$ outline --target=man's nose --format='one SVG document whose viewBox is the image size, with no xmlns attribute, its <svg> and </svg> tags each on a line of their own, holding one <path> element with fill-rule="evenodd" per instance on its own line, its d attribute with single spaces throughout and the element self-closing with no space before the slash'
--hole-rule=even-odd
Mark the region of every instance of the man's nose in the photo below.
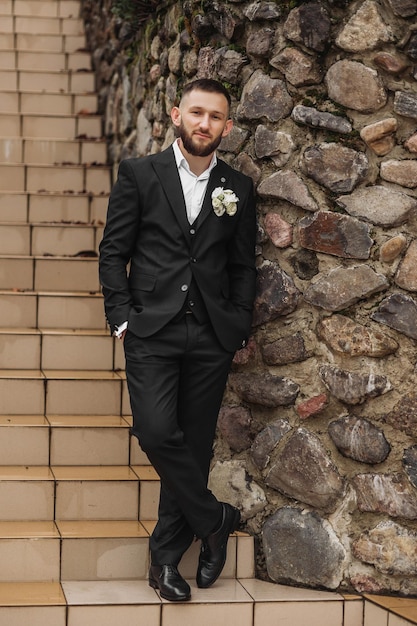
<svg viewBox="0 0 417 626">
<path fill-rule="evenodd" d="M 210 125 L 210 119 L 208 115 L 203 115 L 200 121 L 200 126 L 205 129 L 208 129 Z"/>
</svg>

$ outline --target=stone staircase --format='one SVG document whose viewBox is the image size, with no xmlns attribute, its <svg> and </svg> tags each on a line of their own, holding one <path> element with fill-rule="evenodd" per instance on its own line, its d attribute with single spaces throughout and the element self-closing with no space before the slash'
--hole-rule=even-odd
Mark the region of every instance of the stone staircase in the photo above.
<svg viewBox="0 0 417 626">
<path fill-rule="evenodd" d="M 403 626 L 416 623 L 400 602 L 391 610 L 387 599 L 351 596 L 273 585 L 254 578 L 254 539 L 242 532 L 231 537 L 227 563 L 221 579 L 210 590 L 198 590 L 194 582 L 198 545 L 192 546 L 181 567 L 192 586 L 193 601 L 183 604 L 166 603 L 147 585 L 148 539 L 156 517 L 159 486 L 157 476 L 128 430 L 131 421 L 121 345 L 109 336 L 105 323 L 97 273 L 97 249 L 101 237 L 111 180 L 96 97 L 90 55 L 86 50 L 78 0 L 0 0 L 0 565 L 0 626 L 108 626 L 121 625 L 168 626 L 224 626 L 235 620 L 242 626 Z"/>
</svg>

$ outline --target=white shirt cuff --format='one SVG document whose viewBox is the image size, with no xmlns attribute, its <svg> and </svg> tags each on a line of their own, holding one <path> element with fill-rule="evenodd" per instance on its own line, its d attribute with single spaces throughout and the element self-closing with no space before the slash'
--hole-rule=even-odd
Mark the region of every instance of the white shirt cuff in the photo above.
<svg viewBox="0 0 417 626">
<path fill-rule="evenodd" d="M 120 325 L 115 327 L 115 329 L 113 333 L 113 335 L 119 339 L 120 339 L 123 333 L 127 328 L 128 326 L 128 322 L 126 321 Z"/>
</svg>

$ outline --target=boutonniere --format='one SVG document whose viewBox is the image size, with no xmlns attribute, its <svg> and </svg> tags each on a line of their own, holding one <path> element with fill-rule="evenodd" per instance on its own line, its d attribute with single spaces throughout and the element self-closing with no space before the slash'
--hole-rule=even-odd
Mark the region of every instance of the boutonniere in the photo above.
<svg viewBox="0 0 417 626">
<path fill-rule="evenodd" d="M 230 189 L 225 189 L 222 187 L 218 187 L 213 190 L 212 195 L 212 206 L 215 213 L 219 218 L 225 213 L 230 216 L 236 215 L 237 209 L 237 204 L 239 199 L 234 192 Z"/>
</svg>

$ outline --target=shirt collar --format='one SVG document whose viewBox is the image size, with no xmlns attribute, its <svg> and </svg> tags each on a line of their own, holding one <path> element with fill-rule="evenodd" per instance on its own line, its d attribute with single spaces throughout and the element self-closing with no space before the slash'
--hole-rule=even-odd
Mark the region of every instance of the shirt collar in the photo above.
<svg viewBox="0 0 417 626">
<path fill-rule="evenodd" d="M 177 168 L 184 167 L 189 174 L 196 176 L 191 171 L 188 163 L 181 151 L 178 144 L 178 139 L 176 139 L 172 145 L 177 166 Z M 197 178 L 203 177 L 211 172 L 213 168 L 217 165 L 217 157 L 214 151 L 209 167 Z"/>
</svg>

